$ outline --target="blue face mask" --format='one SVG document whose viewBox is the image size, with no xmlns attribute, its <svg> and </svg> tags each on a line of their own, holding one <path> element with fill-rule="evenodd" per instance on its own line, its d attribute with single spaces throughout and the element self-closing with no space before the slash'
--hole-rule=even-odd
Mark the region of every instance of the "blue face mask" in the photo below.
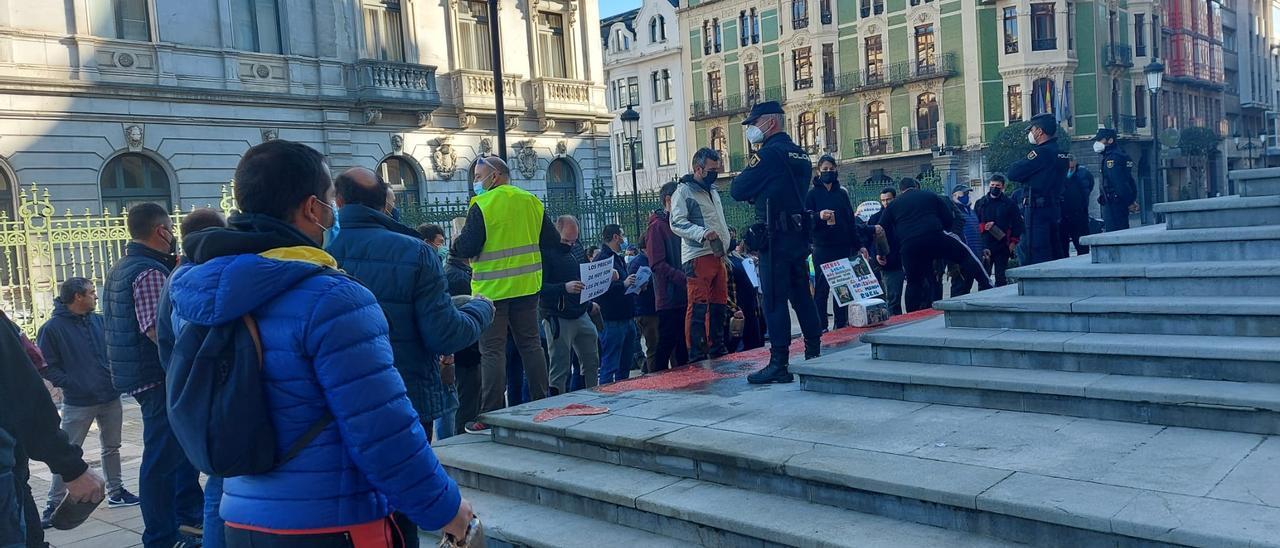
<svg viewBox="0 0 1280 548">
<path fill-rule="evenodd" d="M 961 195 L 958 199 L 958 202 L 963 205 L 969 205 L 970 201 L 970 196 L 967 194 L 963 194 L 965 195 Z"/>
<path fill-rule="evenodd" d="M 333 224 L 328 227 L 321 227 L 325 229 L 322 245 L 323 249 L 328 249 L 336 239 L 340 231 L 340 226 L 337 205 L 333 202 L 328 202 L 327 204 L 331 210 L 333 218 Z"/>
<path fill-rule="evenodd" d="M 473 191 L 474 195 L 479 196 L 485 192 L 485 188 L 483 187 L 483 183 L 479 182 L 473 182 Z"/>
<path fill-rule="evenodd" d="M 389 215 L 392 219 L 398 222 L 400 221 L 400 212 L 397 207 L 393 207 Z"/>
</svg>

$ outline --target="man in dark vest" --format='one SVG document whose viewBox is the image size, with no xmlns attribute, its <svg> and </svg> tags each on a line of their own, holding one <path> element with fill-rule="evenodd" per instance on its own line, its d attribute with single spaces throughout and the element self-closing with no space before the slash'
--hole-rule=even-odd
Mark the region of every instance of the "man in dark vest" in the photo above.
<svg viewBox="0 0 1280 548">
<path fill-rule="evenodd" d="M 131 207 L 126 218 L 131 241 L 127 244 L 124 257 L 116 263 L 106 277 L 102 311 L 106 321 L 107 355 L 115 388 L 135 398 L 140 405 L 143 418 L 143 448 L 139 486 L 144 524 L 143 542 L 145 547 L 171 547 L 185 543 L 196 545 L 203 520 L 203 496 L 198 481 L 198 475 L 185 456 L 169 425 L 164 380 L 165 375 L 156 344 L 157 307 L 168 276 L 176 264 L 177 239 L 172 220 L 164 207 L 153 203 L 144 203 Z"/>
</svg>

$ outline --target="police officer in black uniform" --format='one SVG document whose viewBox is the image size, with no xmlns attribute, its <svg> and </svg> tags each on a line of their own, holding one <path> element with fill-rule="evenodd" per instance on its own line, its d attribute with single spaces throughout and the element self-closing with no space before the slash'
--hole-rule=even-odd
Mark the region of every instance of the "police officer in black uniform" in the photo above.
<svg viewBox="0 0 1280 548">
<path fill-rule="evenodd" d="M 1030 120 L 1028 138 L 1035 146 L 1025 159 L 1013 163 L 1006 172 L 1007 177 L 1022 184 L 1026 190 L 1023 194 L 1026 230 L 1024 241 L 1027 251 L 1027 260 L 1024 266 L 1060 258 L 1057 244 L 1062 214 L 1061 202 L 1068 168 L 1069 155 L 1064 151 L 1059 151 L 1055 138 L 1058 125 L 1053 115 L 1045 113 L 1034 117 Z"/>
<path fill-rule="evenodd" d="M 1114 129 L 1100 128 L 1094 138 L 1094 151 L 1100 153 L 1102 160 L 1101 170 L 1102 180 L 1098 201 L 1102 208 L 1105 231 L 1110 232 L 1129 228 L 1129 213 L 1137 209 L 1136 198 L 1136 189 L 1132 173 L 1134 162 L 1116 143 L 1116 133 Z"/>
<path fill-rule="evenodd" d="M 747 377 L 750 383 L 756 384 L 793 382 L 793 377 L 788 368 L 788 352 L 791 330 L 788 300 L 794 309 L 804 335 L 806 360 L 820 355 L 821 334 L 818 314 L 809 290 L 806 258 L 809 254 L 809 228 L 814 219 L 804 208 L 804 193 L 808 186 L 812 167 L 809 157 L 783 130 L 783 109 L 779 103 L 772 101 L 756 105 L 743 122 L 747 139 L 759 148 L 746 167 L 731 183 L 730 194 L 735 200 L 753 202 L 755 210 L 755 224 L 749 229 L 750 245 L 764 248 L 760 253 L 760 277 L 771 355 L 769 366 Z"/>
</svg>

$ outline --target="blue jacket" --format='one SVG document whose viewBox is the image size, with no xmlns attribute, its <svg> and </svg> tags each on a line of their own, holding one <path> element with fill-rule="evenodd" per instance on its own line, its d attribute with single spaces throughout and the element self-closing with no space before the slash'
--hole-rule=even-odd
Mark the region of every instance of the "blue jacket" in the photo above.
<svg viewBox="0 0 1280 548">
<path fill-rule="evenodd" d="M 435 419 L 456 408 L 456 400 L 447 396 L 440 374 L 438 356 L 453 354 L 474 344 L 492 321 L 493 309 L 489 303 L 477 299 L 458 309 L 453 306 L 448 291 L 448 284 L 438 255 L 415 231 L 366 206 L 353 204 L 342 207 L 339 214 L 341 232 L 327 248 L 342 269 L 362 282 L 376 297 L 390 326 L 390 338 L 397 367 L 414 408 L 423 419 Z"/>
<path fill-rule="evenodd" d="M 272 529 L 308 529 L 359 524 L 381 519 L 397 508 L 421 527 L 432 531 L 450 522 L 462 500 L 456 484 L 447 476 L 428 445 L 425 432 L 395 369 L 387 322 L 373 295 L 351 277 L 311 276 L 317 265 L 336 266 L 336 261 L 290 225 L 262 215 L 238 215 L 229 220 L 232 228 L 201 231 L 184 240 L 184 249 L 193 262 L 180 268 L 170 280 L 171 321 L 178 331 L 189 321 L 204 325 L 220 325 L 251 312 L 257 320 L 262 338 L 267 397 L 281 455 L 312 424 L 330 412 L 335 420 L 292 460 L 268 474 L 225 478 L 220 514 L 228 522 Z"/>
<path fill-rule="evenodd" d="M 167 278 L 176 261 L 176 257 L 153 250 L 138 242 L 129 242 L 126 247 L 125 257 L 116 263 L 106 276 L 102 303 L 106 329 L 107 354 L 114 385 L 120 392 L 127 393 L 138 389 L 149 384 L 163 382 L 165 378 L 155 343 L 140 331 L 134 304 L 133 283 L 140 274 L 147 270 L 160 270 Z"/>
<path fill-rule="evenodd" d="M 104 320 L 100 315 L 92 312 L 82 316 L 72 313 L 60 299 L 55 299 L 54 315 L 38 330 L 37 343 L 47 363 L 42 375 L 53 385 L 62 389 L 65 403 L 74 406 L 93 406 L 119 399 L 121 393 L 114 388 L 107 360 Z"/>
</svg>

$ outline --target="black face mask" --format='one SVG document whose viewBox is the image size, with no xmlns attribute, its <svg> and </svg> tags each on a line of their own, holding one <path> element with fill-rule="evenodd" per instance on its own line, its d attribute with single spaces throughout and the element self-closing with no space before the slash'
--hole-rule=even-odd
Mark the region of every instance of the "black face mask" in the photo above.
<svg viewBox="0 0 1280 548">
<path fill-rule="evenodd" d="M 819 175 L 819 182 L 825 185 L 832 185 L 838 182 L 838 173 L 833 171 L 828 171 L 826 172 L 821 172 Z"/>
<path fill-rule="evenodd" d="M 717 181 L 719 174 L 716 170 L 708 170 L 704 172 L 704 176 L 702 180 L 703 184 L 708 186 L 713 184 Z"/>
<path fill-rule="evenodd" d="M 1003 191 L 1000 189 L 992 188 L 989 192 L 990 196 L 994 198 L 998 198 L 1002 196 Z"/>
</svg>

